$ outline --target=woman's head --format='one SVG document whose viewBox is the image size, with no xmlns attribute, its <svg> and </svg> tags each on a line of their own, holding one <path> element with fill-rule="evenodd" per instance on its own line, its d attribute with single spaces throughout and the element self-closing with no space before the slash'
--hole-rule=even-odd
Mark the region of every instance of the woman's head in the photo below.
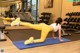
<svg viewBox="0 0 80 53">
<path fill-rule="evenodd" d="M 57 17 L 56 23 L 58 24 L 62 23 L 62 18 L 60 16 L 58 19 Z"/>
</svg>

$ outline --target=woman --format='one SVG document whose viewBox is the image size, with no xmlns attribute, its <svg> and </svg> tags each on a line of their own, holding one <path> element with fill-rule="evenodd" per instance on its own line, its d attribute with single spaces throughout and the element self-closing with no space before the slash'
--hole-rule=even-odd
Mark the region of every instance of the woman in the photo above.
<svg viewBox="0 0 80 53">
<path fill-rule="evenodd" d="M 64 42 L 63 41 L 61 38 L 61 25 L 60 25 L 62 22 L 62 18 L 59 17 L 56 21 L 56 22 L 50 25 L 47 25 L 43 23 L 37 24 L 33 24 L 25 22 L 21 22 L 20 19 L 21 18 L 18 18 L 10 24 L 12 25 L 10 26 L 18 25 L 22 25 L 32 28 L 36 30 L 41 30 L 41 35 L 40 39 L 38 39 L 34 40 L 34 37 L 30 37 L 28 41 L 27 39 L 24 43 L 24 44 L 37 43 L 44 42 L 47 36 L 50 31 L 53 31 L 53 38 L 56 38 L 54 36 L 54 32 L 57 32 L 58 31 L 59 38 L 60 42 Z"/>
</svg>

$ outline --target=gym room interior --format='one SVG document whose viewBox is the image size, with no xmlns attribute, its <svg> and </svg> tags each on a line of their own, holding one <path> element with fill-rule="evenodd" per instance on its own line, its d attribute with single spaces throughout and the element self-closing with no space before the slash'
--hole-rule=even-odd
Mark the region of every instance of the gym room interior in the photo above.
<svg viewBox="0 0 80 53">
<path fill-rule="evenodd" d="M 80 0 L 0 0 L 0 53 L 80 53 Z M 28 25 L 27 23 L 33 24 L 30 26 L 34 25 L 32 28 L 27 26 Z M 34 28 L 35 24 L 39 26 Z M 61 19 L 61 22 L 58 21 L 60 21 L 59 18 Z M 51 29 L 53 31 L 48 31 Z M 56 24 L 56 26 L 53 26 L 54 25 Z M 58 25 L 60 26 L 57 27 L 57 25 Z M 38 25 L 39 23 L 41 25 Z M 38 30 L 35 29 L 39 28 L 38 29 Z M 46 36 L 46 37 L 43 36 L 47 35 Z M 49 27 L 50 29 L 47 28 Z M 54 31 L 57 30 L 56 32 Z"/>
</svg>

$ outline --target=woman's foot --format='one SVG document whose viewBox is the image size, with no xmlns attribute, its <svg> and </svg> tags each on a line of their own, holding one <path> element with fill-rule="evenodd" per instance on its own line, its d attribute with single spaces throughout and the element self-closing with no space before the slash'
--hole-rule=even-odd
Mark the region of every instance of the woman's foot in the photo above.
<svg viewBox="0 0 80 53">
<path fill-rule="evenodd" d="M 28 41 L 27 39 L 24 43 L 26 45 L 32 43 L 33 43 L 34 38 L 32 37 L 30 37 Z"/>
<path fill-rule="evenodd" d="M 20 23 L 20 18 L 18 18 L 12 22 L 11 25 L 12 26 L 21 24 Z"/>
</svg>

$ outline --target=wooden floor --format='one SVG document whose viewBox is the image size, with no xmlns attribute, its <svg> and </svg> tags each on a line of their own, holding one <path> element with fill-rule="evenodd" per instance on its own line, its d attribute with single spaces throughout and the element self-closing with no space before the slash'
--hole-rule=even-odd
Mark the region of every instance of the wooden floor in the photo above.
<svg viewBox="0 0 80 53">
<path fill-rule="evenodd" d="M 80 40 L 77 41 L 64 43 L 51 45 L 38 47 L 34 48 L 24 49 L 25 50 L 20 50 L 14 46 L 8 37 L 7 38 L 6 36 L 7 40 L 8 41 L 0 42 L 0 49 L 4 49 L 4 53 L 80 53 Z"/>
</svg>

